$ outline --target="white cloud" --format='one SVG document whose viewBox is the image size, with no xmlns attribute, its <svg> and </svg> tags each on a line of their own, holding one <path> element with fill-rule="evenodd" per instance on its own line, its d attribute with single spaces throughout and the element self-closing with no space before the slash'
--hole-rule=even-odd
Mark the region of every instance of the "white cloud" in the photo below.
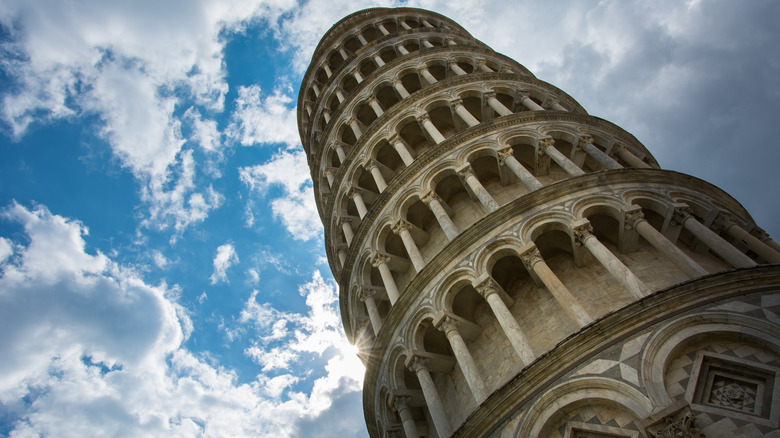
<svg viewBox="0 0 780 438">
<path fill-rule="evenodd" d="M 7 239 L 0 237 L 0 264 L 5 263 L 7 259 L 13 255 L 13 246 L 11 241 Z"/>
<path fill-rule="evenodd" d="M 267 328 L 267 340 L 282 351 L 315 353 L 311 361 L 299 356 L 301 366 L 314 367 L 324 347 L 335 353 L 325 363 L 324 376 L 313 379 L 311 394 L 296 391 L 293 386 L 308 377 L 287 372 L 276 376 L 260 375 L 250 383 L 238 384 L 235 372 L 211 364 L 183 348 L 181 344 L 191 326 L 183 309 L 174 301 L 180 292 L 174 287 L 148 285 L 131 270 L 120 266 L 99 252 L 86 253 L 86 227 L 77 221 L 52 214 L 42 205 L 31 210 L 15 204 L 3 211 L 3 219 L 22 224 L 27 236 L 15 244 L 17 257 L 1 267 L 0 283 L 0 371 L 0 398 L 11 436 L 175 436 L 296 437 L 313 427 L 326 437 L 359 436 L 361 425 L 359 388 L 362 371 L 359 361 L 351 353 L 343 334 L 335 323 L 335 286 L 324 282 L 317 273 L 301 290 L 311 310 L 306 315 L 288 314 L 288 324 L 265 316 L 282 314 L 274 309 L 247 305 L 245 323 Z M 332 416 L 355 419 L 347 424 L 329 425 Z M 331 339 L 329 347 L 306 341 L 310 338 Z"/>
<path fill-rule="evenodd" d="M 256 285 L 259 282 L 260 278 L 259 272 L 255 268 L 251 268 L 247 270 L 248 281 L 247 279 L 248 284 L 252 285 Z"/>
<path fill-rule="evenodd" d="M 210 277 L 210 281 L 212 285 L 222 281 L 227 281 L 227 270 L 234 264 L 238 263 L 239 260 L 234 247 L 231 243 L 225 243 L 217 248 L 216 254 L 213 260 L 214 271 Z"/>
<path fill-rule="evenodd" d="M 292 151 L 284 151 L 276 154 L 266 163 L 259 165 L 239 168 L 240 180 L 249 187 L 251 191 L 262 195 L 272 186 L 280 186 L 283 191 L 283 196 L 271 200 L 271 207 L 275 217 L 279 218 L 294 238 L 301 240 L 308 240 L 318 236 L 322 229 L 320 219 L 316 209 L 313 190 L 310 184 L 309 172 L 305 154 L 302 150 L 296 149 Z"/>
<path fill-rule="evenodd" d="M 155 265 L 160 269 L 164 269 L 169 265 L 170 261 L 158 250 L 153 250 L 152 253 L 152 259 Z"/>
<path fill-rule="evenodd" d="M 262 91 L 258 85 L 245 86 L 238 87 L 238 96 L 235 101 L 236 107 L 232 115 L 232 121 L 228 131 L 230 136 L 244 146 L 252 146 L 258 144 L 272 144 L 281 143 L 286 144 L 290 148 L 300 144 L 297 126 L 296 110 L 295 106 L 291 106 L 293 99 L 289 94 L 293 91 L 288 87 L 286 94 L 278 89 L 271 95 L 263 96 Z"/>
<path fill-rule="evenodd" d="M 12 78 L 14 85 L 3 92 L 0 118 L 17 138 L 23 136 L 30 124 L 94 114 L 101 119 L 95 131 L 106 140 L 117 160 L 137 178 L 143 199 L 150 207 L 144 225 L 161 229 L 173 226 L 176 234 L 202 219 L 219 204 L 220 196 L 210 187 L 192 186 L 193 178 L 176 172 L 193 165 L 184 161 L 192 151 L 183 145 L 190 139 L 206 152 L 218 152 L 222 145 L 215 121 L 200 114 L 222 111 L 227 89 L 223 59 L 226 33 L 241 31 L 249 21 L 266 19 L 273 23 L 283 13 L 296 6 L 294 0 L 171 0 L 162 5 L 148 0 L 109 2 L 86 0 L 77 2 L 8 0 L 0 8 L 0 24 L 12 34 L 3 49 L 10 56 L 3 63 L 4 72 Z M 193 133 L 187 138 L 181 135 L 182 120 L 191 124 Z M 219 176 L 207 163 L 203 163 L 208 173 Z M 179 117 L 176 109 L 190 107 Z"/>
</svg>

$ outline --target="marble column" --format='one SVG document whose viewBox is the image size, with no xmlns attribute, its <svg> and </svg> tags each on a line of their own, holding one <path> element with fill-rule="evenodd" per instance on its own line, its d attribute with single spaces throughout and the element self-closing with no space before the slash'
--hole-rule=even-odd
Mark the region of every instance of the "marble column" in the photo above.
<svg viewBox="0 0 780 438">
<path fill-rule="evenodd" d="M 345 217 L 340 217 L 338 221 L 342 229 L 347 245 L 349 246 L 354 238 L 354 233 L 351 225 L 352 219 Z"/>
<path fill-rule="evenodd" d="M 433 48 L 434 46 L 433 44 L 429 42 L 430 41 L 426 39 L 422 39 L 421 42 L 423 46 L 423 47 L 428 48 Z"/>
<path fill-rule="evenodd" d="M 631 152 L 630 152 L 626 146 L 620 143 L 615 143 L 612 148 L 613 153 L 617 155 L 625 162 L 631 167 L 638 168 L 651 168 L 651 166 L 640 159 L 635 155 Z"/>
<path fill-rule="evenodd" d="M 329 78 L 332 76 L 332 72 L 327 62 L 326 62 L 324 63 L 323 64 L 323 68 L 325 72 L 327 77 Z"/>
<path fill-rule="evenodd" d="M 412 28 L 403 20 L 399 20 L 399 23 L 402 28 L 406 30 L 412 30 Z"/>
<path fill-rule="evenodd" d="M 397 47 L 399 53 L 403 56 L 408 55 L 409 53 L 409 52 L 402 44 L 398 44 Z"/>
<path fill-rule="evenodd" d="M 723 239 L 693 217 L 691 209 L 686 206 L 675 207 L 674 217 L 675 221 L 680 224 L 713 251 L 730 264 L 737 268 L 744 268 L 756 266 L 758 264 L 741 252 L 728 242 Z"/>
<path fill-rule="evenodd" d="M 384 36 L 386 36 L 390 34 L 388 30 L 386 28 L 382 23 L 378 23 L 377 27 Z"/>
<path fill-rule="evenodd" d="M 347 60 L 349 56 L 343 48 L 339 48 L 339 53 L 343 59 L 343 60 Z"/>
<path fill-rule="evenodd" d="M 460 76 L 465 75 L 468 73 L 460 67 L 455 61 L 450 61 L 448 65 L 449 65 L 450 69 L 457 75 Z"/>
<path fill-rule="evenodd" d="M 393 85 L 396 90 L 401 98 L 402 99 L 407 98 L 410 94 L 406 89 L 400 80 L 401 79 L 397 79 L 393 81 Z"/>
<path fill-rule="evenodd" d="M 381 57 L 377 54 L 373 56 L 373 60 L 374 60 L 378 67 L 382 67 L 386 64 L 385 63 Z"/>
<path fill-rule="evenodd" d="M 468 164 L 459 169 L 458 170 L 458 174 L 464 183 L 468 186 L 478 199 L 483 206 L 490 212 L 496 211 L 499 207 L 499 206 L 490 193 L 483 186 L 474 173 L 470 164 Z"/>
<path fill-rule="evenodd" d="M 388 141 L 390 142 L 396 151 L 399 155 L 401 159 L 407 167 L 413 163 L 414 159 L 405 143 L 398 134 L 394 134 Z"/>
<path fill-rule="evenodd" d="M 586 173 L 554 147 L 554 140 L 550 137 L 539 139 L 539 147 L 540 151 L 548 156 L 560 166 L 565 172 L 571 176 L 576 176 L 583 175 Z"/>
<path fill-rule="evenodd" d="M 444 408 L 427 366 L 428 359 L 415 356 L 407 361 L 407 367 L 415 372 L 421 387 L 426 404 L 438 436 L 443 438 L 447 438 L 451 436 L 453 431 L 449 421 L 449 417 Z"/>
<path fill-rule="evenodd" d="M 364 218 L 368 211 L 367 207 L 359 190 L 361 189 L 351 188 L 348 195 L 352 198 L 358 211 L 359 216 L 362 220 Z"/>
<path fill-rule="evenodd" d="M 657 250 L 672 262 L 675 266 L 692 279 L 698 278 L 708 274 L 708 272 L 650 224 L 645 219 L 640 207 L 636 206 L 636 208 L 626 212 L 625 217 L 625 227 L 628 229 L 633 229 Z"/>
<path fill-rule="evenodd" d="M 479 373 L 477 366 L 465 342 L 457 329 L 457 321 L 448 315 L 445 315 L 436 321 L 436 328 L 444 332 L 450 344 L 457 363 L 461 370 L 476 402 L 478 406 L 486 399 L 489 394 L 482 378 Z"/>
<path fill-rule="evenodd" d="M 531 99 L 527 93 L 518 93 L 518 100 L 527 108 L 533 111 L 543 111 L 544 108 Z"/>
<path fill-rule="evenodd" d="M 332 167 L 328 167 L 323 170 L 323 174 L 326 178 L 328 185 L 329 188 L 332 188 L 334 181 L 334 174 L 336 169 Z"/>
<path fill-rule="evenodd" d="M 312 83 L 312 88 L 314 92 L 316 97 L 319 97 L 321 92 L 317 83 Z"/>
<path fill-rule="evenodd" d="M 326 124 L 330 122 L 331 118 L 331 116 L 329 110 L 328 111 L 327 109 L 323 111 L 323 117 L 326 123 Z"/>
<path fill-rule="evenodd" d="M 513 149 L 509 147 L 497 151 L 500 165 L 505 165 L 516 175 L 529 191 L 538 190 L 544 186 L 513 156 Z"/>
<path fill-rule="evenodd" d="M 458 98 L 451 101 L 451 104 L 454 109 L 456 114 L 470 127 L 478 125 L 480 123 L 479 120 L 474 117 L 463 104 L 463 100 Z"/>
<path fill-rule="evenodd" d="M 358 69 L 356 69 L 352 71 L 352 74 L 358 84 L 362 83 L 364 79 Z"/>
<path fill-rule="evenodd" d="M 437 82 L 435 78 L 430 72 L 427 67 L 419 67 L 419 72 L 424 79 L 429 83 L 427 84 L 433 84 Z"/>
<path fill-rule="evenodd" d="M 364 165 L 364 169 L 370 172 L 380 193 L 384 192 L 387 186 L 386 182 L 379 168 L 379 163 L 373 159 L 369 159 Z"/>
<path fill-rule="evenodd" d="M 620 169 L 624 167 L 610 157 L 604 152 L 593 145 L 593 140 L 591 136 L 586 135 L 580 137 L 578 146 L 606 169 Z"/>
<path fill-rule="evenodd" d="M 370 260 L 371 265 L 378 269 L 391 304 L 395 304 L 400 295 L 394 279 L 387 263 L 390 261 L 390 257 L 384 254 L 375 251 Z"/>
<path fill-rule="evenodd" d="M 412 225 L 404 219 L 399 219 L 392 228 L 392 231 L 397 235 L 399 235 L 414 267 L 416 272 L 420 272 L 424 267 L 425 263 L 413 238 L 410 231 Z"/>
<path fill-rule="evenodd" d="M 384 112 L 381 106 L 376 98 L 372 96 L 367 101 L 377 117 L 381 117 L 382 116 Z"/>
<path fill-rule="evenodd" d="M 499 295 L 500 286 L 491 278 L 487 277 L 473 287 L 487 302 L 494 314 L 497 320 L 521 361 L 523 365 L 529 365 L 535 358 L 530 343 L 520 327 L 517 321 Z"/>
<path fill-rule="evenodd" d="M 431 121 L 428 113 L 422 113 L 421 115 L 417 116 L 417 120 L 423 128 L 431 137 L 436 144 L 438 144 L 446 140 L 444 136 L 441 133 Z"/>
<path fill-rule="evenodd" d="M 422 202 L 426 204 L 434 215 L 434 216 L 445 234 L 450 241 L 454 239 L 459 233 L 458 229 L 442 205 L 442 201 L 434 190 L 430 190 L 421 198 Z"/>
<path fill-rule="evenodd" d="M 340 162 L 342 164 L 345 162 L 346 158 L 346 154 L 341 143 L 337 142 L 333 145 L 333 146 L 336 152 Z"/>
<path fill-rule="evenodd" d="M 741 242 L 752 251 L 770 263 L 780 263 L 780 253 L 775 250 L 771 247 L 749 233 L 738 225 L 733 218 L 726 214 L 722 213 L 718 220 L 720 226 L 728 235 Z"/>
<path fill-rule="evenodd" d="M 649 294 L 650 292 L 649 288 L 607 248 L 594 236 L 592 226 L 587 219 L 583 219 L 570 224 L 575 238 L 575 244 L 585 246 L 589 251 L 610 274 L 616 280 L 630 293 L 636 298 L 639 299 Z"/>
<path fill-rule="evenodd" d="M 365 304 L 369 318 L 374 334 L 377 336 L 382 324 L 382 320 L 377 307 L 376 303 L 374 299 L 375 293 L 374 289 L 362 288 L 359 293 L 359 299 Z"/>
<path fill-rule="evenodd" d="M 485 93 L 484 98 L 487 99 L 487 104 L 497 113 L 501 116 L 507 116 L 513 114 L 513 112 L 497 99 L 495 92 L 488 92 L 490 93 Z"/>
<path fill-rule="evenodd" d="M 360 138 L 362 134 L 362 131 L 357 121 L 353 116 L 346 121 L 352 130 L 356 139 L 356 140 Z"/>
<path fill-rule="evenodd" d="M 480 60 L 482 61 L 479 61 L 477 66 L 478 70 L 482 71 L 483 72 L 494 72 L 494 70 L 488 66 L 484 60 Z"/>
<path fill-rule="evenodd" d="M 419 434 L 413 417 L 411 411 L 410 405 L 411 401 L 411 397 L 394 397 L 393 402 L 393 407 L 398 413 L 401 419 L 405 435 L 405 438 L 419 438 Z"/>
<path fill-rule="evenodd" d="M 336 95 L 340 105 L 342 103 L 345 101 L 345 97 L 340 89 L 336 89 Z"/>
<path fill-rule="evenodd" d="M 593 320 L 584 309 L 577 300 L 560 280 L 552 271 L 545 262 L 534 244 L 528 244 L 519 251 L 520 258 L 527 270 L 538 278 L 545 286 L 565 312 L 581 327 L 591 323 Z"/>
<path fill-rule="evenodd" d="M 361 34 L 359 32 L 356 36 L 359 41 L 363 46 L 368 45 L 368 43 L 364 36 Z"/>
</svg>

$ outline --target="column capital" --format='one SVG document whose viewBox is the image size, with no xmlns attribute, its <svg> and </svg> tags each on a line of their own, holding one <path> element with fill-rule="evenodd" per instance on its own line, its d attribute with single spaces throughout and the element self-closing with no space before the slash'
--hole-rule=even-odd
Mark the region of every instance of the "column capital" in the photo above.
<svg viewBox="0 0 780 438">
<path fill-rule="evenodd" d="M 412 400 L 410 396 L 394 396 L 392 401 L 392 405 L 395 410 L 399 412 L 406 409 L 410 409 L 411 400 Z"/>
<path fill-rule="evenodd" d="M 683 224 L 688 218 L 692 217 L 693 213 L 692 209 L 687 205 L 683 204 L 679 204 L 674 207 L 673 220 L 679 224 Z"/>
<path fill-rule="evenodd" d="M 553 146 L 555 142 L 553 138 L 548 136 L 548 137 L 539 138 L 538 143 L 540 147 L 541 148 L 545 148 L 549 146 Z"/>
<path fill-rule="evenodd" d="M 372 95 L 366 99 L 366 103 L 371 104 L 378 101 L 376 97 Z"/>
<path fill-rule="evenodd" d="M 337 218 L 337 224 L 340 226 L 344 224 L 345 223 L 349 223 L 350 225 L 353 221 L 353 218 L 351 217 L 342 216 Z"/>
<path fill-rule="evenodd" d="M 459 334 L 457 328 L 457 321 L 449 315 L 444 315 L 436 322 L 435 327 L 444 333 L 449 338 L 454 331 L 455 334 Z"/>
<path fill-rule="evenodd" d="M 570 225 L 574 236 L 575 244 L 579 246 L 584 245 L 585 240 L 593 236 L 593 228 L 591 223 L 586 219 L 579 219 L 581 220 L 573 221 Z"/>
<path fill-rule="evenodd" d="M 323 175 L 327 177 L 328 176 L 334 174 L 337 170 L 337 168 L 333 167 L 327 167 L 323 169 Z"/>
<path fill-rule="evenodd" d="M 585 134 L 580 136 L 578 143 L 578 145 L 581 149 L 584 145 L 589 144 L 593 144 L 593 140 L 594 141 L 592 136 L 588 134 Z"/>
<path fill-rule="evenodd" d="M 416 66 L 416 68 L 419 72 L 428 71 L 428 69 L 427 65 L 423 64 L 420 64 Z"/>
<path fill-rule="evenodd" d="M 645 220 L 644 215 L 640 207 L 638 209 L 627 211 L 625 213 L 624 228 L 627 230 L 631 230 L 635 229 L 639 222 Z"/>
<path fill-rule="evenodd" d="M 409 222 L 402 218 L 400 218 L 395 224 L 392 228 L 392 231 L 396 234 L 400 235 L 402 232 L 410 230 L 413 226 Z"/>
<path fill-rule="evenodd" d="M 422 113 L 418 113 L 416 116 L 417 121 L 422 124 L 426 122 L 426 121 L 430 122 L 430 115 L 426 112 L 420 112 Z"/>
<path fill-rule="evenodd" d="M 440 202 L 442 202 L 441 198 L 438 195 L 432 188 L 431 190 L 429 190 L 421 197 L 421 201 L 425 204 L 429 204 L 432 200 L 436 200 Z"/>
<path fill-rule="evenodd" d="M 372 298 L 376 293 L 377 292 L 373 289 L 367 288 L 361 288 L 359 292 L 358 293 L 358 297 L 361 302 L 365 302 L 367 299 Z"/>
<path fill-rule="evenodd" d="M 516 99 L 521 101 L 521 102 L 525 99 L 530 98 L 530 93 L 526 90 L 517 90 L 515 94 Z"/>
<path fill-rule="evenodd" d="M 388 255 L 375 251 L 370 258 L 370 262 L 373 267 L 377 268 L 382 264 L 386 264 L 390 261 L 390 257 Z"/>
<path fill-rule="evenodd" d="M 716 218 L 715 225 L 719 228 L 723 230 L 728 230 L 731 226 L 738 225 L 736 218 L 729 212 L 721 211 Z"/>
<path fill-rule="evenodd" d="M 473 169 L 470 163 L 467 163 L 467 164 L 457 169 L 456 170 L 460 178 L 465 180 L 468 176 L 475 176 Z"/>
<path fill-rule="evenodd" d="M 388 142 L 392 145 L 400 141 L 400 142 L 405 143 L 401 137 L 399 133 L 395 132 L 386 138 Z"/>
<path fill-rule="evenodd" d="M 392 81 L 393 86 L 397 86 L 399 84 L 403 85 L 401 79 L 396 77 Z"/>
<path fill-rule="evenodd" d="M 348 125 L 356 125 L 357 123 L 357 121 L 355 117 L 351 116 L 345 120 Z"/>
<path fill-rule="evenodd" d="M 500 289 L 500 285 L 498 285 L 492 277 L 488 276 L 483 280 L 472 287 L 486 300 L 491 295 L 499 293 Z"/>
<path fill-rule="evenodd" d="M 534 265 L 540 262 L 544 261 L 538 249 L 535 245 L 532 245 L 519 254 L 521 260 L 524 265 L 528 271 L 533 271 Z"/>
<path fill-rule="evenodd" d="M 363 189 L 356 187 L 350 187 L 346 195 L 353 199 L 358 196 L 362 196 Z"/>
<path fill-rule="evenodd" d="M 450 100 L 450 104 L 454 107 L 463 106 L 463 102 L 462 98 L 454 98 Z"/>
<path fill-rule="evenodd" d="M 407 361 L 407 367 L 411 370 L 417 373 L 421 371 L 428 371 L 428 366 L 430 359 L 415 355 L 412 356 L 410 361 Z"/>
<path fill-rule="evenodd" d="M 492 98 L 496 98 L 496 92 L 491 90 L 491 91 L 484 92 L 482 95 L 484 99 L 489 100 Z"/>
<path fill-rule="evenodd" d="M 379 163 L 374 159 L 373 158 L 369 158 L 369 159 L 364 160 L 363 165 L 364 169 L 367 171 L 371 172 L 373 168 L 377 168 L 379 167 Z"/>
<path fill-rule="evenodd" d="M 497 152 L 499 160 L 499 165 L 505 165 L 505 161 L 508 157 L 513 156 L 513 150 L 511 146 L 509 146 L 502 149 L 497 150 Z"/>
</svg>

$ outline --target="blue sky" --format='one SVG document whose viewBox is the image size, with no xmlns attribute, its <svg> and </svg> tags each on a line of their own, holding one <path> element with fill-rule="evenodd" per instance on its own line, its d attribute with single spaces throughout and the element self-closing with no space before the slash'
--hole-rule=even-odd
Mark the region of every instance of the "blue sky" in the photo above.
<svg viewBox="0 0 780 438">
<path fill-rule="evenodd" d="M 231 0 L 107 1 L 7 0 L 0 4 L 0 334 L 0 436 L 366 436 L 360 394 L 363 368 L 341 331 L 336 287 L 323 256 L 322 233 L 296 125 L 297 90 L 314 47 L 327 29 L 341 17 L 372 4 L 355 1 Z M 770 234 L 780 233 L 776 133 L 780 112 L 780 2 L 680 1 L 525 2 L 432 0 L 403 3 L 428 8 L 454 18 L 475 36 L 572 95 L 592 114 L 612 121 L 638 136 L 665 168 L 685 172 L 714 183 L 738 199 Z"/>
</svg>

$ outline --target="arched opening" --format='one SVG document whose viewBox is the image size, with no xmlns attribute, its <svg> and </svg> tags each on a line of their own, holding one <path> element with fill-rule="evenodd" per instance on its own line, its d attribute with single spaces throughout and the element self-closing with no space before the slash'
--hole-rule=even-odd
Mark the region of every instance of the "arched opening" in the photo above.
<svg viewBox="0 0 780 438">
<path fill-rule="evenodd" d="M 428 148 L 430 144 L 427 138 L 423 133 L 422 130 L 417 121 L 410 121 L 399 130 L 399 135 L 409 147 L 419 155 L 420 152 Z"/>
<path fill-rule="evenodd" d="M 400 101 L 400 100 L 394 88 L 388 85 L 383 85 L 377 90 L 376 97 L 381 106 L 386 110 L 388 110 L 394 105 Z"/>
</svg>

